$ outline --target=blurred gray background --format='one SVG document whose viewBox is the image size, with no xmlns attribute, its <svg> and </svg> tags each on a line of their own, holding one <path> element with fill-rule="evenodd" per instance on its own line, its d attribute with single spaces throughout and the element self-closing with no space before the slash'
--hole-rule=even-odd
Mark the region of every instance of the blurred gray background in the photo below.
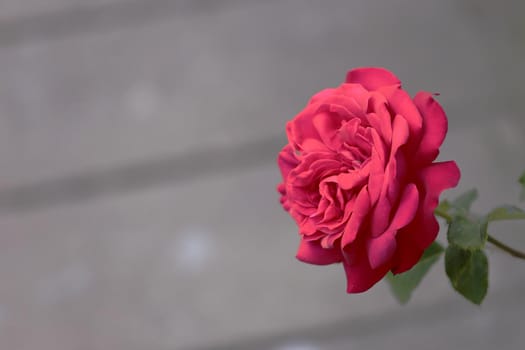
<svg viewBox="0 0 525 350">
<path fill-rule="evenodd" d="M 285 142 L 284 123 L 302 108 L 311 94 L 325 87 L 338 85 L 350 67 L 376 64 L 393 70 L 412 94 L 420 89 L 441 93 L 439 99 L 449 115 L 450 131 L 440 158 L 456 160 L 463 172 L 462 184 L 445 197 L 474 186 L 482 188 L 477 210 L 517 201 L 516 178 L 525 167 L 525 67 L 525 6 L 521 0 L 328 0 L 320 1 L 298 0 L 0 0 L 0 348 L 8 350 L 255 349 L 291 350 L 348 349 L 523 349 L 525 345 L 525 264 L 493 249 L 489 250 L 491 286 L 483 307 L 473 306 L 451 291 L 442 263 L 436 265 L 405 308 L 398 305 L 382 282 L 362 295 L 347 295 L 341 266 L 317 267 L 299 263 L 294 258 L 298 240 L 294 224 L 280 208 L 275 186 L 280 180 L 274 157 Z M 525 223 L 491 226 L 494 236 L 525 250 Z"/>
</svg>

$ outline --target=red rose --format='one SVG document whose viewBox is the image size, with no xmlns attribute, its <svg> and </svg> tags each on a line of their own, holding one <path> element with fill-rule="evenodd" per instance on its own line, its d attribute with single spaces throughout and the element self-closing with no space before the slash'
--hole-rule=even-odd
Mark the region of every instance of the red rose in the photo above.
<svg viewBox="0 0 525 350">
<path fill-rule="evenodd" d="M 280 153 L 277 160 L 284 180 L 278 187 L 282 204 L 299 226 L 300 242 L 297 258 L 304 262 L 320 265 L 342 262 L 346 273 L 348 293 L 354 293 L 366 291 L 385 276 L 386 272 L 400 273 L 408 270 L 418 262 L 423 252 L 436 239 L 439 229 L 434 213 L 441 191 L 457 185 L 461 175 L 454 161 L 434 163 L 447 131 L 447 119 L 443 110 L 428 92 L 419 92 L 413 100 L 401 87 L 401 83 L 394 74 L 383 68 L 359 68 L 348 72 L 345 82 L 338 87 L 323 90 L 312 97 L 305 109 L 286 125 L 288 143 Z"/>
</svg>

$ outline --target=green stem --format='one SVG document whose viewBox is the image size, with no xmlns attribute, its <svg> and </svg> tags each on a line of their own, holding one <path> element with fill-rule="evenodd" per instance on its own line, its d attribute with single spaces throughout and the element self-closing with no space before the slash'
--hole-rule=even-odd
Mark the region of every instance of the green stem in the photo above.
<svg viewBox="0 0 525 350">
<path fill-rule="evenodd" d="M 487 240 L 495 246 L 511 255 L 512 256 L 521 259 L 525 260 L 525 253 L 522 252 L 512 248 L 493 237 L 489 234 Z M 435 215 L 445 219 L 449 225 L 452 220 L 452 216 L 445 212 L 438 209 L 435 210 Z"/>
<path fill-rule="evenodd" d="M 452 220 L 452 216 L 450 215 L 444 211 L 443 211 L 438 208 L 436 208 L 435 213 L 435 215 L 445 219 L 449 225 Z"/>
<path fill-rule="evenodd" d="M 525 261 L 525 253 L 521 252 L 510 247 L 496 239 L 490 235 L 488 235 L 488 242 L 492 243 L 492 244 L 506 252 L 512 256 L 520 259 L 524 259 Z"/>
</svg>

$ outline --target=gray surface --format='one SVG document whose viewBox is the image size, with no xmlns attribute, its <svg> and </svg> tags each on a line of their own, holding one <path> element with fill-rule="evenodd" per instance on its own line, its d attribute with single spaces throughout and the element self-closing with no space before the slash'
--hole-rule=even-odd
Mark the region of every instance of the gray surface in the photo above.
<svg viewBox="0 0 525 350">
<path fill-rule="evenodd" d="M 349 6 L 346 1 L 332 1 L 322 6 L 318 2 L 307 6 L 297 0 L 266 4 L 256 3 L 228 7 L 211 13 L 200 12 L 192 16 L 178 16 L 131 27 L 116 27 L 109 32 L 86 34 L 5 48 L 0 53 L 2 72 L 0 123 L 1 188 L 30 183 L 59 176 L 115 166 L 157 157 L 269 137 L 281 132 L 285 121 L 295 114 L 309 95 L 323 87 L 337 85 L 350 67 L 362 65 L 383 65 L 392 69 L 403 79 L 410 90 L 421 89 L 443 92 L 442 100 L 450 114 L 452 126 L 467 125 L 470 117 L 483 122 L 495 113 L 507 112 L 509 99 L 522 89 L 517 71 L 507 72 L 508 66 L 493 67 L 484 33 L 463 18 L 451 4 L 430 1 L 418 2 L 418 6 L 407 0 L 379 4 L 375 2 L 356 2 Z M 494 88 L 503 74 L 513 77 L 515 89 Z"/>
<path fill-rule="evenodd" d="M 482 190 L 478 210 L 516 199 L 515 177 L 523 169 L 525 124 L 521 106 L 524 91 L 522 5 L 509 0 L 498 7 L 488 1 L 267 1 L 82 1 L 10 1 L 0 3 L 0 240 L 0 349 L 376 349 L 437 348 L 520 349 L 525 340 L 522 318 L 525 271 L 522 264 L 491 250 L 491 290 L 481 310 L 462 300 L 451 291 L 440 264 L 433 269 L 407 308 L 398 306 L 383 284 L 362 295 L 346 295 L 341 267 L 312 267 L 293 260 L 297 239 L 294 225 L 279 206 L 275 186 L 279 179 L 274 157 L 284 141 L 283 127 L 315 90 L 339 84 L 348 68 L 363 65 L 383 65 L 395 71 L 412 93 L 419 89 L 438 91 L 450 118 L 450 130 L 441 158 L 457 160 L 464 174 L 459 190 L 478 185 Z M 523 223 L 491 227 L 496 236 L 525 249 Z"/>
<path fill-rule="evenodd" d="M 90 6 L 111 3 L 111 0 L 91 0 L 87 1 L 79 0 L 26 0 L 22 1 L 2 0 L 0 3 L 1 20 L 16 20 L 22 18 L 39 15 L 54 13 L 58 11 L 67 11 L 76 8 L 80 5 L 88 3 Z"/>
</svg>

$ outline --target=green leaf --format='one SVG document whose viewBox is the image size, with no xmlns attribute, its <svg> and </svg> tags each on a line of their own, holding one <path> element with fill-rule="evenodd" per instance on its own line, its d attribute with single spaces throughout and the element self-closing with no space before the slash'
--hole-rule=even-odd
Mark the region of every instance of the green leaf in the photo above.
<svg viewBox="0 0 525 350">
<path fill-rule="evenodd" d="M 454 200 L 451 204 L 452 207 L 459 210 L 463 210 L 465 212 L 469 212 L 471 207 L 473 203 L 477 198 L 478 197 L 478 193 L 477 189 L 472 189 L 462 194 Z"/>
<path fill-rule="evenodd" d="M 488 215 L 488 221 L 507 220 L 521 219 L 525 219 L 525 212 L 520 208 L 513 206 L 508 205 L 493 209 Z"/>
<path fill-rule="evenodd" d="M 454 289 L 466 298 L 475 304 L 480 305 L 487 293 L 488 287 L 488 260 L 483 250 L 479 249 L 471 250 L 463 249 L 454 245 L 449 245 L 446 250 L 445 255 L 445 269 L 447 274 Z"/>
<path fill-rule="evenodd" d="M 390 286 L 391 291 L 401 304 L 405 304 L 409 300 L 414 289 L 417 287 L 432 265 L 437 262 L 444 249 L 439 243 L 435 242 L 426 249 L 419 262 L 410 270 L 400 274 L 394 275 L 391 273 L 387 274 L 387 280 Z"/>
<path fill-rule="evenodd" d="M 447 238 L 449 243 L 467 249 L 484 247 L 488 235 L 487 232 L 487 226 L 488 222 L 486 217 L 479 218 L 472 215 L 466 216 L 458 216 L 453 217 L 449 225 L 447 233 Z"/>
</svg>

